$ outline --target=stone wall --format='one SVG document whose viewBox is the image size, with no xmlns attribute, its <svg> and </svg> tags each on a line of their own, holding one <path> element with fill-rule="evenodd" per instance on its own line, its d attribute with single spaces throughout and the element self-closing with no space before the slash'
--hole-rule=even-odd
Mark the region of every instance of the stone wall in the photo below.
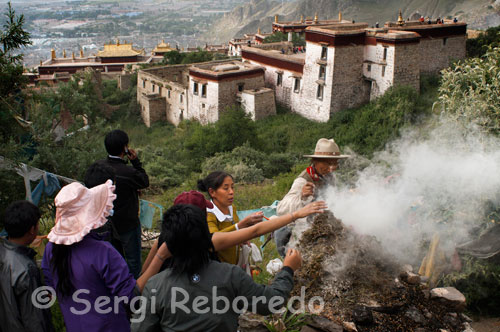
<svg viewBox="0 0 500 332">
<path fill-rule="evenodd" d="M 128 90 L 130 88 L 131 84 L 131 74 L 121 74 L 119 75 L 118 76 L 118 81 L 117 79 L 118 84 L 118 88 L 122 91 Z"/>
<path fill-rule="evenodd" d="M 333 73 L 333 60 L 335 51 L 333 47 L 328 47 L 327 56 L 326 61 L 320 63 L 322 48 L 320 44 L 308 42 L 306 46 L 306 57 L 301 83 L 300 92 L 292 100 L 293 103 L 292 108 L 293 111 L 309 119 L 322 122 L 328 121 L 330 114 L 330 102 L 331 98 Z M 326 80 L 322 84 L 319 79 L 320 64 L 326 65 Z M 317 96 L 319 84 L 323 86 L 323 98 L 318 98 Z"/>
<path fill-rule="evenodd" d="M 410 86 L 418 92 L 420 91 L 420 58 L 414 54 L 418 54 L 420 46 L 419 44 L 403 44 L 401 45 L 396 45 L 395 50 L 395 61 L 393 67 L 394 69 L 393 86 Z"/>
<path fill-rule="evenodd" d="M 466 55 L 466 36 L 456 36 L 452 37 L 438 38 L 433 39 L 427 38 L 422 38 L 420 41 L 420 48 L 419 52 L 420 60 L 420 69 L 422 73 L 428 73 L 437 74 L 441 70 L 448 67 L 453 60 L 457 60 L 464 59 Z"/>
<path fill-rule="evenodd" d="M 254 121 L 262 119 L 268 116 L 276 114 L 276 105 L 274 93 L 273 89 L 265 88 L 253 90 L 245 90 L 241 93 L 239 95 L 241 102 L 241 104 L 246 113 L 250 114 L 251 117 Z"/>
<path fill-rule="evenodd" d="M 334 65 L 331 89 L 331 104 L 330 111 L 331 113 L 350 108 L 356 107 L 369 101 L 370 83 L 365 80 L 363 74 L 364 45 L 359 45 L 355 46 L 348 46 L 336 47 L 334 53 Z"/>
<path fill-rule="evenodd" d="M 188 91 L 189 101 L 189 110 L 187 114 L 187 118 L 198 120 L 202 124 L 212 123 L 218 120 L 218 105 L 219 87 L 218 82 L 194 80 L 191 77 Z M 198 83 L 198 93 L 194 94 L 194 84 Z M 206 85 L 206 95 L 202 96 L 202 89 L 203 85 Z"/>
</svg>

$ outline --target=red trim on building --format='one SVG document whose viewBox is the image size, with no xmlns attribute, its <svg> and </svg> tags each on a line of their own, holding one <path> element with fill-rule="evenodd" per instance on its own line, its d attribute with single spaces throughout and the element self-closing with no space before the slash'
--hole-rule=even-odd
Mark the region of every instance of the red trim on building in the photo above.
<svg viewBox="0 0 500 332">
<path fill-rule="evenodd" d="M 243 79 L 256 77 L 264 75 L 264 68 L 257 68 L 255 69 L 243 72 L 224 73 L 212 75 L 213 74 L 204 73 L 190 69 L 189 71 L 189 75 L 195 78 L 202 80 L 206 80 L 218 82 L 223 81 L 238 79 Z"/>
<path fill-rule="evenodd" d="M 363 31 L 358 33 L 345 35 L 334 35 L 312 30 L 307 30 L 305 34 L 305 38 L 307 42 L 322 43 L 326 43 L 330 46 L 342 46 L 361 45 L 365 45 L 365 32 Z"/>
<path fill-rule="evenodd" d="M 466 36 L 467 25 L 463 24 L 457 25 L 427 25 L 423 24 L 425 25 L 402 27 L 391 27 L 388 29 L 395 30 L 399 30 L 410 31 L 418 33 L 422 38 L 440 38 L 456 36 Z"/>
<path fill-rule="evenodd" d="M 102 70 L 102 72 L 105 72 L 105 67 L 107 67 L 109 72 L 123 71 L 124 65 L 122 64 L 117 64 L 113 65 L 103 65 L 89 66 L 85 65 L 79 66 L 39 66 L 38 71 L 40 75 L 50 75 L 56 73 L 66 72 L 70 74 L 73 74 L 77 72 L 85 70 L 87 68 Z"/>
<path fill-rule="evenodd" d="M 303 66 L 305 65 L 295 62 L 288 61 L 284 59 L 279 59 L 272 57 L 266 56 L 261 54 L 245 51 L 247 50 L 242 50 L 242 59 L 246 59 L 257 62 L 262 64 L 271 66 L 279 68 L 285 70 L 292 71 L 298 73 L 303 73 Z"/>
<path fill-rule="evenodd" d="M 136 55 L 131 57 L 100 57 L 101 61 L 101 63 L 122 63 L 139 62 Z"/>
</svg>

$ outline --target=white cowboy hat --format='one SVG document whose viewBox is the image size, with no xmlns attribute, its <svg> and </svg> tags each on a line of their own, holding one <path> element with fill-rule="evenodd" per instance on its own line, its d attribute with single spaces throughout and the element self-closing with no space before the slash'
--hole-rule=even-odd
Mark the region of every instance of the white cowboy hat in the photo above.
<svg viewBox="0 0 500 332">
<path fill-rule="evenodd" d="M 340 155 L 340 151 L 338 146 L 333 139 L 320 138 L 316 145 L 315 151 L 313 155 L 304 155 L 304 157 L 312 158 L 325 159 L 342 159 L 349 158 L 351 155 Z"/>
</svg>

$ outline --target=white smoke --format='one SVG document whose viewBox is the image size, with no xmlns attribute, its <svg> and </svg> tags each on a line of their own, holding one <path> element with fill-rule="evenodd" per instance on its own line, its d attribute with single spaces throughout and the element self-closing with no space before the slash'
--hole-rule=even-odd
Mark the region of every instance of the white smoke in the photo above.
<svg viewBox="0 0 500 332">
<path fill-rule="evenodd" d="M 485 206 L 489 202 L 496 206 L 500 206 L 500 139 L 488 136 L 475 129 L 464 129 L 457 126 L 452 122 L 441 120 L 437 126 L 432 129 L 404 132 L 401 139 L 393 143 L 384 151 L 376 154 L 369 166 L 359 173 L 359 177 L 353 189 L 342 186 L 331 188 L 323 194 L 331 211 L 345 224 L 353 227 L 357 232 L 376 236 L 391 253 L 406 260 L 416 262 L 419 249 L 423 242 L 427 241 L 436 233 L 440 234 L 442 246 L 449 250 L 468 239 L 471 229 L 480 226 L 484 219 Z"/>
</svg>

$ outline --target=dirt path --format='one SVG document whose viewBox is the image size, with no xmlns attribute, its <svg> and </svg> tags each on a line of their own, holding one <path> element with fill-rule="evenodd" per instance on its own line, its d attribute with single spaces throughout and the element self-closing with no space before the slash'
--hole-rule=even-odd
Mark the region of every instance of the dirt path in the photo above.
<svg viewBox="0 0 500 332">
<path fill-rule="evenodd" d="M 473 328 L 476 332 L 499 332 L 500 330 L 500 317 L 496 318 L 484 318 L 474 322 L 471 324 Z"/>
</svg>

